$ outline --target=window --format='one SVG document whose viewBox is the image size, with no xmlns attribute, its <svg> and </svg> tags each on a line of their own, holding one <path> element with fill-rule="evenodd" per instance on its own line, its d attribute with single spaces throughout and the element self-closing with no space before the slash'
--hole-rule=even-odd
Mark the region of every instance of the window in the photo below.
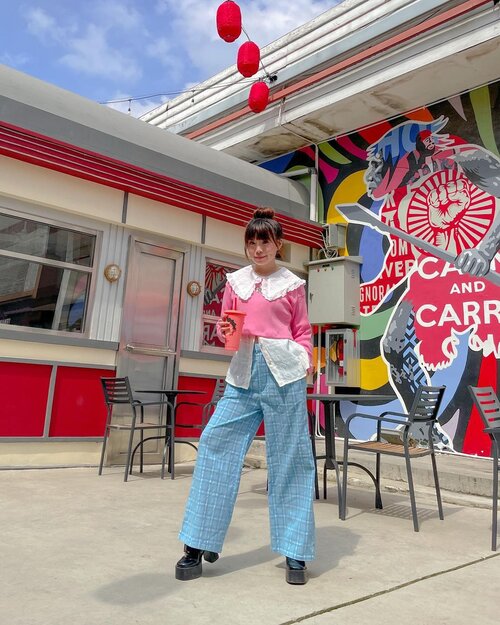
<svg viewBox="0 0 500 625">
<path fill-rule="evenodd" d="M 226 282 L 226 274 L 231 272 L 239 268 L 238 266 L 214 261 L 207 259 L 206 263 L 204 293 L 203 309 L 203 313 L 202 317 L 203 321 L 202 344 L 202 348 L 214 348 L 223 349 L 224 345 L 218 338 L 216 332 L 216 325 L 217 319 L 222 315 L 222 300 L 224 289 Z"/>
<path fill-rule="evenodd" d="M 0 324 L 72 332 L 83 333 L 96 245 L 96 235 L 77 231 L 12 215 L 0 214 Z"/>
</svg>

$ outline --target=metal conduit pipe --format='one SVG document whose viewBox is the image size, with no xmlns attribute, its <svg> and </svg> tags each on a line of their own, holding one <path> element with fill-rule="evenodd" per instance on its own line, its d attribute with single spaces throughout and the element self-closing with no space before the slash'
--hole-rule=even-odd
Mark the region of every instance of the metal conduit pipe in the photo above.
<svg viewBox="0 0 500 625">
<path fill-rule="evenodd" d="M 291 178 L 299 176 L 310 175 L 314 172 L 314 168 L 306 167 L 305 167 L 301 169 L 284 172 L 279 175 L 282 176 L 280 177 Z"/>
<path fill-rule="evenodd" d="M 314 159 L 315 164 L 314 167 L 304 168 L 283 173 L 281 176 L 288 177 L 294 177 L 310 174 L 310 206 L 309 217 L 310 221 L 318 222 L 318 178 L 319 156 L 319 151 L 318 144 L 311 141 L 311 139 L 300 134 L 293 130 L 282 121 L 283 111 L 285 103 L 285 99 L 283 98 L 280 103 L 280 107 L 278 117 L 278 125 L 285 128 L 287 131 L 308 142 L 311 147 L 313 147 L 315 156 Z"/>
<path fill-rule="evenodd" d="M 308 167 L 291 171 L 280 174 L 281 177 L 292 178 L 298 177 L 306 175 L 310 175 L 310 208 L 309 217 L 310 221 L 318 221 L 317 206 L 318 180 L 318 172 L 317 167 Z M 317 157 L 317 149 L 315 154 Z"/>
</svg>

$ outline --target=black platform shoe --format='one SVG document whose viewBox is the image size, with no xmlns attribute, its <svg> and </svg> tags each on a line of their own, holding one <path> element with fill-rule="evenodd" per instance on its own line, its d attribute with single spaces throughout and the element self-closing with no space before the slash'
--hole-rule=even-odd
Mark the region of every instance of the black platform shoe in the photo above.
<svg viewBox="0 0 500 625">
<path fill-rule="evenodd" d="M 286 557 L 286 579 L 287 583 L 292 584 L 301 585 L 307 583 L 307 568 L 304 561 L 302 561 Z"/>
<path fill-rule="evenodd" d="M 220 557 L 217 553 L 190 547 L 185 544 L 184 549 L 185 555 L 177 562 L 175 574 L 176 579 L 183 581 L 187 581 L 198 578 L 202 575 L 202 557 L 208 562 L 213 563 Z"/>
</svg>

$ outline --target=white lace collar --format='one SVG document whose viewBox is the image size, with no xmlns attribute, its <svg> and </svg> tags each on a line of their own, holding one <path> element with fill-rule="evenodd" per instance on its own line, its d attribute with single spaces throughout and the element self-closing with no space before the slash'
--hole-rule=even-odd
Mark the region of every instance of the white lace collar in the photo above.
<svg viewBox="0 0 500 625">
<path fill-rule="evenodd" d="M 286 268 L 282 267 L 268 276 L 261 276 L 255 272 L 251 266 L 247 266 L 232 273 L 227 274 L 227 280 L 235 293 L 241 300 L 245 301 L 249 299 L 255 290 L 259 290 L 266 300 L 272 301 L 277 299 L 305 284 L 305 280 L 301 279 Z"/>
</svg>

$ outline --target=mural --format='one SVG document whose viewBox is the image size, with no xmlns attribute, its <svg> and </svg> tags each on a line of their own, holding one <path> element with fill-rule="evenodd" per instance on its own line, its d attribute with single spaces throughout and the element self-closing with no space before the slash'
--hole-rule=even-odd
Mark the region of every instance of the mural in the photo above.
<svg viewBox="0 0 500 625">
<path fill-rule="evenodd" d="M 223 349 L 224 345 L 219 339 L 216 332 L 216 322 L 222 313 L 222 300 L 226 279 L 226 274 L 235 270 L 234 265 L 224 265 L 213 261 L 207 260 L 205 270 L 205 275 L 203 305 L 202 317 L 203 319 L 203 326 L 202 345 L 205 347 L 211 347 Z"/>
<path fill-rule="evenodd" d="M 490 455 L 490 444 L 467 391 L 468 384 L 498 386 L 500 347 L 500 253 L 500 114 L 500 82 L 403 116 L 319 145 L 319 171 L 324 222 L 348 223 L 346 254 L 364 257 L 361 273 L 361 392 L 395 392 L 399 400 L 385 409 L 408 409 L 420 384 L 447 385 L 436 442 L 443 448 L 471 454 Z M 277 173 L 315 164 L 312 146 L 264 165 Z M 346 403 L 340 409 L 346 418 L 354 407 Z M 355 436 L 370 438 L 372 431 L 353 431 Z"/>
</svg>

